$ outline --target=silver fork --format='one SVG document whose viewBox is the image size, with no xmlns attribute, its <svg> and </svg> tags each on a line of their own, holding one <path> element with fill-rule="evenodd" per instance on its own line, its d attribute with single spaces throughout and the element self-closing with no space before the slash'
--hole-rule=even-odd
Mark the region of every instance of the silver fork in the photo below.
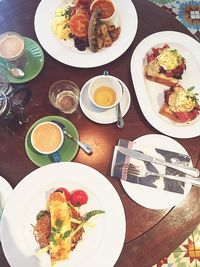
<svg viewBox="0 0 200 267">
<path fill-rule="evenodd" d="M 200 177 L 196 178 L 177 176 L 170 175 L 157 173 L 146 170 L 146 168 L 142 166 L 138 166 L 131 164 L 130 163 L 127 167 L 127 173 L 134 176 L 141 177 L 145 177 L 150 175 L 167 178 L 170 179 L 183 182 L 189 183 L 193 185 L 198 186 L 200 187 L 200 179 L 198 180 Z"/>
</svg>

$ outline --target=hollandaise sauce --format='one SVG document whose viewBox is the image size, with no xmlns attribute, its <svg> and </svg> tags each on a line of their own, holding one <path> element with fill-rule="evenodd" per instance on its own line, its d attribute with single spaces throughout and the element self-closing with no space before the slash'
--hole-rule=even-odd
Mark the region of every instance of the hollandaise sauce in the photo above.
<svg viewBox="0 0 200 267">
<path fill-rule="evenodd" d="M 106 86 L 100 86 L 100 87 L 96 89 L 93 97 L 96 104 L 103 107 L 107 107 L 113 105 L 115 103 L 116 99 L 116 95 L 115 91 L 111 88 Z"/>
</svg>

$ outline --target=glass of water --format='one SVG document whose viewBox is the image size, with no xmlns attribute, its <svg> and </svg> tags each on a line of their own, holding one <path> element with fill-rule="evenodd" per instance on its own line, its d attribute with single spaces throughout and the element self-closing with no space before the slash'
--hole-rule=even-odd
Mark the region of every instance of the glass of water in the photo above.
<svg viewBox="0 0 200 267">
<path fill-rule="evenodd" d="M 79 101 L 80 94 L 80 90 L 78 86 L 73 82 L 69 80 L 61 80 L 56 82 L 50 87 L 49 92 L 49 99 L 52 105 L 64 113 L 69 114 L 73 113 L 77 109 Z"/>
</svg>

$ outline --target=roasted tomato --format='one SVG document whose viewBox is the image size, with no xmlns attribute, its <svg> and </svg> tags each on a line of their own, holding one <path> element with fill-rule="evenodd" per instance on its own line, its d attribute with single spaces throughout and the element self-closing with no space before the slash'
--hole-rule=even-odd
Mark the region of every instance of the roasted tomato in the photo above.
<svg viewBox="0 0 200 267">
<path fill-rule="evenodd" d="M 68 190 L 65 188 L 61 187 L 55 190 L 58 192 L 63 192 L 65 195 L 67 201 L 71 200 L 70 199 L 70 194 Z"/>
<path fill-rule="evenodd" d="M 73 34 L 78 37 L 86 37 L 88 34 L 88 29 L 89 19 L 87 15 L 83 13 L 78 13 L 74 15 L 73 15 L 70 20 L 69 25 L 70 25 L 70 29 L 72 33 Z"/>
<path fill-rule="evenodd" d="M 78 207 L 87 203 L 88 199 L 88 196 L 85 191 L 81 190 L 77 190 L 75 191 L 71 194 L 71 196 L 70 201 L 73 206 Z"/>
</svg>

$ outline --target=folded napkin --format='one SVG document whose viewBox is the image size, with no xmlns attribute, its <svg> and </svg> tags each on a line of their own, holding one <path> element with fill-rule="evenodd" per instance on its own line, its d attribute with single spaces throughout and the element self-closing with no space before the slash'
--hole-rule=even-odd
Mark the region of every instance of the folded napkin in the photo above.
<svg viewBox="0 0 200 267">
<path fill-rule="evenodd" d="M 115 146 L 112 163 L 111 170 L 111 176 L 120 179 L 133 183 L 139 184 L 142 186 L 147 186 L 176 193 L 184 194 L 184 189 L 185 183 L 173 180 L 167 178 L 159 177 L 151 175 L 144 177 L 140 177 L 134 176 L 128 173 L 128 167 L 130 163 L 131 163 L 137 166 L 141 166 L 145 168 L 149 171 L 164 174 L 176 175 L 185 176 L 185 174 L 180 171 L 171 168 L 156 164 L 154 164 L 125 156 L 125 155 L 118 151 L 118 146 L 125 147 L 131 149 L 137 150 L 146 154 L 157 158 L 162 159 L 168 162 L 183 164 L 185 166 L 189 165 L 190 157 L 186 155 L 179 153 L 149 146 L 137 144 L 137 143 L 121 139 L 120 139 L 117 146 Z"/>
</svg>

